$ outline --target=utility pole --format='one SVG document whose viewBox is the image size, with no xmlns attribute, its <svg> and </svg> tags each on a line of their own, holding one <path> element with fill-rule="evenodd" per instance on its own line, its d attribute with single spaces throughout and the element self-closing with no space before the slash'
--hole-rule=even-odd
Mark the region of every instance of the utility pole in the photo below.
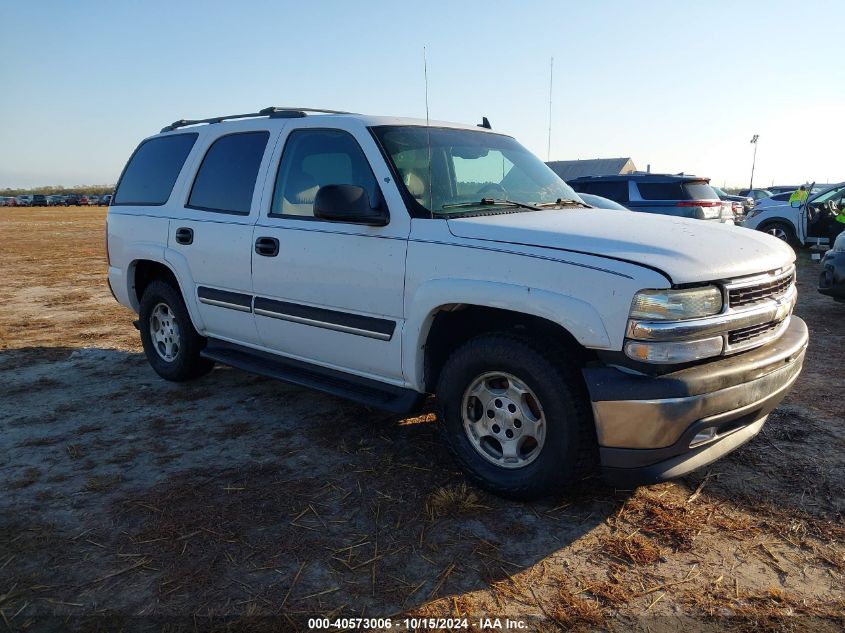
<svg viewBox="0 0 845 633">
<path fill-rule="evenodd" d="M 552 99 L 553 77 L 553 62 L 555 58 L 551 57 L 550 62 L 550 72 L 549 95 L 549 117 L 548 140 L 547 157 L 547 161 L 550 161 L 551 138 L 552 120 Z"/>
<path fill-rule="evenodd" d="M 756 162 L 756 154 L 759 135 L 755 134 L 751 139 L 750 143 L 754 145 L 753 159 L 749 189 L 753 189 L 753 179 Z"/>
</svg>

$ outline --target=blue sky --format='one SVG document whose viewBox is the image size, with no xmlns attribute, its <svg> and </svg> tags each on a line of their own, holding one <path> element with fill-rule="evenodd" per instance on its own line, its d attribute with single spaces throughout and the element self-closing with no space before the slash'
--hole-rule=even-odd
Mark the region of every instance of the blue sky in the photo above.
<svg viewBox="0 0 845 633">
<path fill-rule="evenodd" d="M 136 143 L 174 119 L 253 111 L 269 105 L 297 105 L 406 116 L 425 116 L 422 47 L 427 50 L 431 118 L 469 122 L 488 116 L 495 128 L 512 134 L 545 160 L 547 154 L 549 59 L 555 57 L 551 159 L 631 156 L 640 169 L 707 174 L 718 185 L 746 185 L 751 168 L 751 134 L 760 134 L 755 183 L 845 180 L 845 2 L 799 2 L 462 2 L 177 2 L 3 0 L 0 11 L 3 35 L 0 39 L 0 186 L 113 183 Z"/>
</svg>

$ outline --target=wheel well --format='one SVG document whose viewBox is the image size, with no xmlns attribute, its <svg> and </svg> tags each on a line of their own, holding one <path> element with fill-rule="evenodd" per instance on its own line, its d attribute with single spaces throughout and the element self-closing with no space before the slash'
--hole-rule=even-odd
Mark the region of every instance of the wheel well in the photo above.
<svg viewBox="0 0 845 633">
<path fill-rule="evenodd" d="M 132 279 L 131 298 L 137 307 L 144 292 L 151 282 L 155 280 L 161 280 L 169 282 L 178 290 L 179 286 L 175 276 L 169 268 L 159 262 L 148 260 L 139 260 L 133 263 L 134 274 Z"/>
<path fill-rule="evenodd" d="M 558 324 L 537 316 L 492 307 L 461 304 L 454 304 L 441 307 L 434 315 L 424 347 L 424 371 L 426 392 L 433 393 L 440 373 L 450 354 L 468 340 L 480 334 L 499 331 L 515 331 L 539 340 L 544 345 L 566 350 L 578 366 L 583 366 L 591 357 L 591 352 L 585 348 L 564 328 Z"/>
</svg>

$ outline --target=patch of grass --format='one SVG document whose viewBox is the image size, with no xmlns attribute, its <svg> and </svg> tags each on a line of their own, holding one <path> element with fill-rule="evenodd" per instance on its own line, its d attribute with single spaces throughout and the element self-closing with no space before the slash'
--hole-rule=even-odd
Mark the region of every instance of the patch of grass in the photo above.
<svg viewBox="0 0 845 633">
<path fill-rule="evenodd" d="M 597 601 L 586 598 L 579 594 L 573 593 L 565 587 L 560 590 L 554 603 L 547 607 L 548 615 L 561 627 L 565 630 L 587 627 L 589 628 L 602 626 L 605 622 L 605 616 L 601 606 Z"/>
<path fill-rule="evenodd" d="M 651 540 L 638 533 L 625 536 L 617 531 L 616 533 L 599 538 L 599 545 L 602 553 L 613 560 L 626 562 L 635 565 L 648 565 L 653 564 L 661 560 L 660 548 Z"/>
<path fill-rule="evenodd" d="M 631 596 L 631 592 L 624 587 L 622 583 L 615 579 L 609 580 L 597 580 L 589 584 L 583 591 L 593 596 L 600 601 L 603 605 L 612 606 L 618 606 L 627 603 Z"/>
<path fill-rule="evenodd" d="M 472 514 L 486 508 L 481 502 L 475 491 L 468 488 L 466 484 L 462 483 L 457 485 L 445 486 L 437 489 L 427 497 L 425 506 L 427 516 L 433 521 L 446 516 L 456 516 Z"/>
<path fill-rule="evenodd" d="M 680 551 L 690 551 L 695 539 L 707 523 L 707 513 L 699 504 L 687 504 L 666 494 L 661 495 L 657 490 L 651 489 L 646 491 L 641 489 L 627 501 L 617 514 L 617 519 L 622 519 L 642 532 L 655 536 L 659 541 Z"/>
<path fill-rule="evenodd" d="M 770 587 L 764 590 L 744 590 L 735 585 L 731 587 L 721 587 L 706 592 L 691 590 L 684 592 L 680 599 L 687 609 L 728 624 L 732 630 L 745 631 L 782 631 L 805 630 L 812 631 L 841 630 L 845 622 L 845 599 L 839 598 L 824 601 L 810 600 L 789 593 L 778 587 Z"/>
</svg>

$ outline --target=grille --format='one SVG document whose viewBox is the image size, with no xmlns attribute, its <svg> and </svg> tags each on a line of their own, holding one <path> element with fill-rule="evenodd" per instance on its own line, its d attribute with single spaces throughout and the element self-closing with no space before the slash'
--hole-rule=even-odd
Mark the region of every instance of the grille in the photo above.
<svg viewBox="0 0 845 633">
<path fill-rule="evenodd" d="M 794 282 L 795 278 L 794 272 L 786 276 L 770 281 L 745 287 L 729 289 L 729 302 L 731 307 L 741 307 L 755 304 L 770 299 L 774 299 L 783 295 Z"/>
<path fill-rule="evenodd" d="M 746 327 L 729 332 L 728 337 L 729 344 L 733 346 L 749 341 L 768 334 L 775 330 L 780 324 L 780 322 L 770 322 L 762 324 Z"/>
</svg>

